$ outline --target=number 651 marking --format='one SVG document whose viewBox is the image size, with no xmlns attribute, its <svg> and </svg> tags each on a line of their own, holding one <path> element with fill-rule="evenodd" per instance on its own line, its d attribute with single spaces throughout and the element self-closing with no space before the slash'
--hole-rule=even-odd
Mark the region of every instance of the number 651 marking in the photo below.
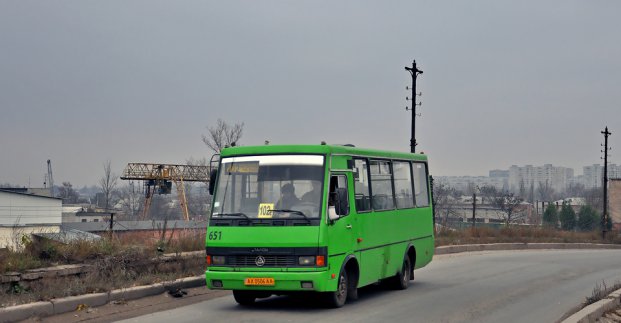
<svg viewBox="0 0 621 323">
<path fill-rule="evenodd" d="M 221 240 L 222 238 L 222 232 L 220 231 L 211 231 L 210 233 L 209 231 L 208 238 L 210 240 Z"/>
</svg>

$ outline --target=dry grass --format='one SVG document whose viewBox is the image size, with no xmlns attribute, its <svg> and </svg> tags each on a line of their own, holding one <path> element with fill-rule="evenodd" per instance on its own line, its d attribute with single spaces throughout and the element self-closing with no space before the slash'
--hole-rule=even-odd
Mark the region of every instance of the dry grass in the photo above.
<svg viewBox="0 0 621 323">
<path fill-rule="evenodd" d="M 120 237 L 105 237 L 97 241 L 77 240 L 64 244 L 48 240 L 34 240 L 26 239 L 19 250 L 8 250 L 0 253 L 0 274 L 8 272 L 21 272 L 31 269 L 66 264 L 93 263 L 108 259 L 112 261 L 121 261 L 129 255 L 141 256 L 147 259 L 163 253 L 178 253 L 188 251 L 204 250 L 205 242 L 204 230 L 170 230 L 168 235 L 158 238 L 146 239 L 140 234 L 125 234 Z"/>
<path fill-rule="evenodd" d="M 509 243 L 513 242 L 524 243 L 541 243 L 545 242 L 556 243 L 621 243 L 621 238 L 615 234 L 609 233 L 606 240 L 602 240 L 600 231 L 583 232 L 571 232 L 563 231 L 542 227 L 520 226 L 510 226 L 497 229 L 488 227 L 478 227 L 474 229 L 450 229 L 444 228 L 437 231 L 435 237 L 436 246 L 467 244 L 502 243 Z"/>
<path fill-rule="evenodd" d="M 587 297 L 583 305 L 585 307 L 607 297 L 609 294 L 618 289 L 621 288 L 621 281 L 615 281 L 612 286 L 607 286 L 606 282 L 603 280 L 601 284 L 597 283 L 593 289 L 591 296 Z"/>
<path fill-rule="evenodd" d="M 133 254 L 109 258 L 96 262 L 94 270 L 83 275 L 33 281 L 25 285 L 14 284 L 7 290 L 0 291 L 0 307 L 9 306 L 39 301 L 45 301 L 56 298 L 79 295 L 89 293 L 106 292 L 111 290 L 135 286 L 147 285 L 160 282 L 171 281 L 179 278 L 201 275 L 204 271 L 204 262 L 202 258 L 151 265 L 140 265 L 143 257 Z"/>
<path fill-rule="evenodd" d="M 192 259 L 177 258 L 167 262 L 153 262 L 152 259 L 164 253 L 178 253 L 188 251 L 204 250 L 205 237 L 204 230 L 169 230 L 167 234 L 151 239 L 145 239 L 144 235 L 136 234 L 126 234 L 122 236 L 106 237 L 97 241 L 77 240 L 66 244 L 45 240 L 37 240 L 23 239 L 23 244 L 19 250 L 4 250 L 0 254 L 0 274 L 11 272 L 23 272 L 30 269 L 66 264 L 89 264 L 94 269 L 89 272 L 76 276 L 15 283 L 9 286 L 5 284 L 0 292 L 0 307 L 80 294 L 107 291 L 120 288 L 149 284 L 199 275 L 204 272 L 204 257 Z"/>
</svg>

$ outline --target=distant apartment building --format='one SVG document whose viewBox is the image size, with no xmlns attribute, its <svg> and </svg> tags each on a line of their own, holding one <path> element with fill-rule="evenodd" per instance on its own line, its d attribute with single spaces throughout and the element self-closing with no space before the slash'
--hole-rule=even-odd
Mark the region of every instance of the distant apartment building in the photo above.
<svg viewBox="0 0 621 323">
<path fill-rule="evenodd" d="M 528 191 L 532 185 L 536 191 L 540 183 L 543 185 L 547 184 L 557 193 L 565 191 L 569 185 L 582 184 L 588 189 L 601 187 L 604 169 L 603 165 L 595 164 L 588 166 L 584 166 L 582 175 L 574 176 L 574 171 L 572 168 L 557 166 L 550 164 L 546 164 L 542 166 L 535 166 L 531 165 L 519 166 L 513 165 L 507 170 L 496 169 L 489 171 L 489 176 L 435 176 L 438 181 L 463 192 L 467 192 L 473 187 L 493 186 L 500 190 L 508 190 L 515 193 L 519 192 L 521 184 Z M 609 164 L 608 169 L 608 175 L 609 179 L 621 179 L 621 165 Z"/>
<path fill-rule="evenodd" d="M 489 173 L 489 177 L 494 178 L 503 178 L 508 180 L 509 176 L 509 170 L 504 170 L 497 169 L 493 170 L 490 170 Z"/>
<path fill-rule="evenodd" d="M 454 188 L 463 192 L 468 192 L 469 189 L 473 187 L 493 186 L 500 190 L 505 190 L 507 187 L 507 178 L 503 177 L 470 176 L 437 176 L 436 178 L 438 182 L 443 183 L 447 185 L 452 188 Z"/>
<path fill-rule="evenodd" d="M 511 191 L 515 192 L 519 191 L 521 185 L 524 185 L 528 190 L 532 183 L 536 188 L 540 183 L 544 185 L 547 183 L 553 189 L 557 192 L 564 191 L 572 180 L 574 176 L 574 172 L 572 168 L 558 166 L 554 166 L 551 164 L 546 164 L 542 166 L 535 166 L 531 165 L 521 166 L 514 165 L 509 168 L 509 187 Z"/>
<path fill-rule="evenodd" d="M 586 188 L 596 188 L 602 186 L 602 181 L 603 177 L 604 169 L 603 165 L 597 164 L 592 165 L 583 167 L 583 174 L 581 183 L 585 185 Z M 609 164 L 608 167 L 608 177 L 613 179 L 617 179 L 621 178 L 621 165 Z"/>
</svg>

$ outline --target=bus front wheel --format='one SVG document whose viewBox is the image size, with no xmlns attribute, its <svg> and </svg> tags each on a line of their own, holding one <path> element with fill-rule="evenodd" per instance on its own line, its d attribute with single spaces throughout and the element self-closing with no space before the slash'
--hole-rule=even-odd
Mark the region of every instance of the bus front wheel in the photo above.
<svg viewBox="0 0 621 323">
<path fill-rule="evenodd" d="M 340 272 L 338 281 L 337 290 L 333 292 L 329 292 L 325 293 L 325 297 L 326 305 L 330 307 L 337 308 L 342 307 L 345 303 L 347 299 L 349 286 L 349 281 L 347 273 L 344 268 Z"/>
<path fill-rule="evenodd" d="M 240 290 L 233 290 L 233 295 L 235 300 L 238 304 L 246 306 L 254 304 L 256 298 L 257 298 L 254 292 L 250 291 Z"/>
</svg>

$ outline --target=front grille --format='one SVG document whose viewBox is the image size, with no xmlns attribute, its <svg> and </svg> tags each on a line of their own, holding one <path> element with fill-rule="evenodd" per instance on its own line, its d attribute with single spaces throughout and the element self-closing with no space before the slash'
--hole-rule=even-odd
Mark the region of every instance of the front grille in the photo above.
<svg viewBox="0 0 621 323">
<path fill-rule="evenodd" d="M 265 258 L 265 263 L 262 267 L 283 267 L 294 266 L 298 263 L 296 261 L 296 256 L 284 256 L 266 255 L 261 257 Z M 241 267 L 259 267 L 256 263 L 257 255 L 236 255 L 234 256 L 227 256 L 227 265 Z"/>
</svg>

